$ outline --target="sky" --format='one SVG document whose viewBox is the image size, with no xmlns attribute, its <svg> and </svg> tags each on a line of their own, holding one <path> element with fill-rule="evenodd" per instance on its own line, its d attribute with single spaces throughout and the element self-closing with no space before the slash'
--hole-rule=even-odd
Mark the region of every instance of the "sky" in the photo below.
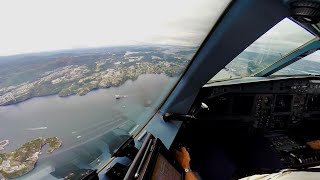
<svg viewBox="0 0 320 180">
<path fill-rule="evenodd" d="M 294 22 L 287 18 L 285 18 L 264 34 L 251 45 L 246 49 L 247 51 L 258 52 L 269 54 L 280 54 L 285 55 L 290 52 L 302 45 L 306 43 L 314 38 L 314 35 L 313 35 L 298 25 Z"/>
<path fill-rule="evenodd" d="M 320 52 L 318 49 L 317 51 L 301 59 L 313 61 L 320 62 Z"/>
<path fill-rule="evenodd" d="M 4 56 L 25 53 L 47 51 L 65 49 L 95 47 L 118 45 L 151 44 L 178 45 L 200 45 L 217 20 L 228 4 L 229 0 L 116 0 L 11 0 L 0 0 L 0 56 Z"/>
<path fill-rule="evenodd" d="M 282 57 L 316 37 L 298 25 L 294 22 L 287 18 L 285 18 L 272 28 L 263 35 L 247 48 L 246 51 L 257 52 L 267 54 L 269 55 L 274 54 L 281 55 Z M 315 61 L 320 62 L 320 51 L 316 52 L 303 58 L 305 60 Z"/>
</svg>

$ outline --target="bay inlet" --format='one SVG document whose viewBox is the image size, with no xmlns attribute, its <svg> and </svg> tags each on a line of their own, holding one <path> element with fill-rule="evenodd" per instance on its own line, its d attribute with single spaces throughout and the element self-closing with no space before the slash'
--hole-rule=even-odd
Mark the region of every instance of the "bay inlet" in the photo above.
<svg viewBox="0 0 320 180">
<path fill-rule="evenodd" d="M 110 157 L 110 154 L 100 155 L 102 145 L 95 141 L 102 138 L 104 134 L 108 133 L 118 127 L 120 130 L 129 127 L 127 134 L 133 133 L 139 129 L 140 125 L 143 125 L 157 109 L 169 90 L 173 87 L 177 78 L 170 78 L 163 74 L 158 75 L 154 74 L 149 74 L 145 75 L 140 75 L 137 80 L 133 81 L 129 80 L 119 87 L 114 87 L 92 91 L 83 96 L 75 95 L 63 98 L 56 95 L 44 97 L 34 98 L 17 104 L 0 107 L 0 141 L 5 140 L 11 141 L 5 148 L 6 152 L 14 150 L 23 144 L 33 139 L 41 137 L 59 137 L 62 141 L 62 147 L 53 154 L 42 154 L 34 170 L 27 174 L 28 178 L 46 169 L 56 169 L 62 164 L 66 164 L 62 161 L 70 161 L 70 159 L 64 158 L 73 154 L 77 154 L 81 155 L 79 148 L 82 144 L 91 144 L 89 149 L 82 149 L 85 151 L 91 151 L 100 156 L 99 162 Z M 89 168 L 98 164 L 91 164 L 91 159 L 87 161 L 81 157 L 80 164 Z M 118 99 L 114 97 L 119 94 L 124 94 L 129 97 Z M 52 159 L 60 153 L 60 158 L 57 162 Z M 74 162 L 78 155 L 74 155 Z M 110 146 L 109 142 L 106 146 Z M 58 178 L 58 175 L 53 176 Z M 49 162 L 54 161 L 54 163 Z"/>
</svg>

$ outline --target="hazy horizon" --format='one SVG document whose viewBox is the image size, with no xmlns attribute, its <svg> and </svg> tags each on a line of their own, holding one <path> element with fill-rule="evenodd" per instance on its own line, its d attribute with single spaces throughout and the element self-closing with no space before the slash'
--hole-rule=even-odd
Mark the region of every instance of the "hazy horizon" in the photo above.
<svg viewBox="0 0 320 180">
<path fill-rule="evenodd" d="M 92 47 L 87 47 L 69 48 L 63 49 L 47 50 L 31 52 L 27 52 L 16 54 L 4 55 L 0 55 L 0 58 L 4 58 L 8 57 L 26 55 L 44 54 L 47 53 L 60 53 L 72 51 L 85 50 L 89 50 L 109 48 L 120 47 L 136 47 L 134 46 L 141 47 L 143 46 L 148 47 L 153 47 L 157 46 L 159 47 L 163 46 L 163 47 L 167 46 L 186 47 L 194 48 L 199 46 L 186 45 L 182 45 L 166 44 L 165 45 L 161 44 L 127 44 L 123 45 L 119 44 L 121 45 L 111 45 Z M 1 62 L 1 59 L 0 60 Z"/>
</svg>

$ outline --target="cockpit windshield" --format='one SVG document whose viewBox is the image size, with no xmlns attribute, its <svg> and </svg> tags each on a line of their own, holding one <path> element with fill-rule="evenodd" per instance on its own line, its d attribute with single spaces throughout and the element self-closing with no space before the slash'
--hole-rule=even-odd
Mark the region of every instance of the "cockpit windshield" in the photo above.
<svg viewBox="0 0 320 180">
<path fill-rule="evenodd" d="M 315 38 L 316 37 L 287 17 L 277 24 L 264 34 L 248 47 L 234 59 L 228 64 L 217 74 L 212 78 L 209 82 L 221 81 L 239 78 L 252 76 L 261 70 L 269 66 L 289 53 L 293 51 Z"/>
<path fill-rule="evenodd" d="M 130 0 L 56 0 L 52 1 L 34 0 L 22 1 L 21 0 L 0 1 L 0 20 L 1 24 L 0 39 L 0 179 L 22 178 L 37 179 L 80 179 L 79 175 L 86 175 L 93 169 L 104 167 L 113 152 L 131 136 L 137 136 L 155 114 L 175 85 L 208 34 L 232 0 L 211 0 L 197 1 L 163 0 L 159 1 L 141 0 L 134 1 Z"/>
</svg>

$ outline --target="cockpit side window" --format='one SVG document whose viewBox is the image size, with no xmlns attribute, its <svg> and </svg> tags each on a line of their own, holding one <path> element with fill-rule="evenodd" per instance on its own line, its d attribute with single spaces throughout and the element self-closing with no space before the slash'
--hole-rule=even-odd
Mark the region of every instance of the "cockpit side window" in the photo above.
<svg viewBox="0 0 320 180">
<path fill-rule="evenodd" d="M 209 82 L 229 80 L 232 79 L 252 76 L 256 73 L 272 64 L 294 50 L 310 41 L 315 38 L 315 36 L 300 26 L 289 18 L 285 18 L 273 27 L 259 38 L 242 52 L 209 81 Z"/>
<path fill-rule="evenodd" d="M 305 57 L 286 67 L 273 74 L 274 75 L 298 75 L 319 75 L 320 73 L 320 50 L 317 51 Z"/>
</svg>

